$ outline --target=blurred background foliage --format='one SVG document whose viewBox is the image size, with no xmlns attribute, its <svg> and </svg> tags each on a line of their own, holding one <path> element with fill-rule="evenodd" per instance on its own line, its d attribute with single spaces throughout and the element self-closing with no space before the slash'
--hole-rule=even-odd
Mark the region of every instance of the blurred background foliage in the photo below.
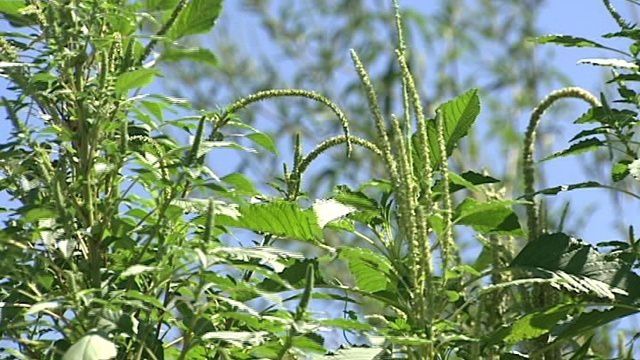
<svg viewBox="0 0 640 360">
<path fill-rule="evenodd" d="M 210 47 L 219 58 L 217 65 L 197 64 L 167 68 L 165 83 L 175 94 L 191 99 L 198 108 L 214 108 L 228 103 L 237 97 L 268 88 L 295 87 L 313 90 L 328 96 L 346 109 L 355 133 L 372 139 L 373 130 L 357 78 L 348 59 L 348 49 L 353 48 L 360 52 L 364 63 L 372 67 L 372 76 L 381 96 L 380 102 L 386 115 L 400 110 L 399 70 L 392 55 L 395 35 L 389 25 L 393 22 L 388 0 L 329 0 L 307 1 L 283 0 L 241 0 L 227 3 L 215 33 L 193 40 Z M 549 68 L 550 50 L 537 47 L 527 39 L 540 34 L 537 18 L 544 0 L 506 1 L 450 0 L 426 5 L 418 1 L 403 1 L 402 5 L 410 46 L 410 63 L 424 95 L 428 115 L 432 115 L 433 106 L 475 86 L 480 89 L 483 106 L 481 126 L 455 155 L 456 167 L 476 168 L 491 167 L 491 172 L 504 178 L 510 193 L 516 184 L 518 154 L 522 135 L 517 122 L 534 107 L 543 89 L 568 82 L 559 69 Z M 302 134 L 304 149 L 312 147 L 318 140 L 339 132 L 338 124 L 325 109 L 308 102 L 293 105 L 290 101 L 280 101 L 264 105 L 262 111 L 246 111 L 240 114 L 243 120 L 264 127 L 276 134 Z M 369 153 L 357 152 L 348 160 L 342 150 L 335 150 L 331 159 L 313 167 L 313 174 L 306 179 L 307 189 L 313 193 L 344 181 L 350 182 L 381 173 L 381 165 L 375 163 Z M 280 172 L 283 159 L 252 157 L 224 165 L 266 172 L 268 176 Z M 289 149 L 290 140 L 285 137 L 286 143 L 280 145 Z M 505 154 L 495 162 L 494 153 Z"/>
</svg>

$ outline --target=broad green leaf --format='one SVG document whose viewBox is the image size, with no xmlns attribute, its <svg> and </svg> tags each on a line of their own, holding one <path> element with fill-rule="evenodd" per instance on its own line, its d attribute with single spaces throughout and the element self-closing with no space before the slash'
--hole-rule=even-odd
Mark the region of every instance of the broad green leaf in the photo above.
<svg viewBox="0 0 640 360">
<path fill-rule="evenodd" d="M 365 292 L 372 293 L 385 290 L 390 290 L 395 288 L 395 283 L 392 278 L 392 267 L 388 260 L 383 256 L 369 249 L 364 248 L 344 247 L 339 250 L 339 258 L 347 262 L 349 269 L 354 277 L 357 288 Z"/>
<path fill-rule="evenodd" d="M 545 234 L 525 246 L 512 262 L 510 266 L 515 269 L 529 270 L 534 269 L 542 270 L 545 278 L 551 277 L 557 279 L 560 287 L 575 292 L 589 294 L 610 300 L 614 297 L 619 300 L 631 301 L 638 298 L 640 294 L 640 277 L 631 270 L 632 265 L 620 257 L 614 257 L 598 252 L 593 246 L 561 233 Z"/>
<path fill-rule="evenodd" d="M 259 145 L 270 152 L 277 155 L 278 151 L 275 142 L 272 137 L 264 133 L 260 132 L 255 132 L 246 136 L 248 138 L 253 142 Z"/>
<path fill-rule="evenodd" d="M 335 188 L 333 198 L 343 204 L 347 205 L 356 209 L 356 211 L 350 215 L 350 218 L 365 224 L 374 224 L 382 222 L 383 214 L 377 202 L 369 197 L 364 193 L 360 191 L 355 191 L 344 185 L 340 185 Z"/>
<path fill-rule="evenodd" d="M 455 215 L 456 213 L 455 223 L 459 225 L 467 225 L 482 233 L 520 234 L 521 230 L 517 215 L 512 209 L 513 201 L 501 200 L 494 200 L 486 202 L 481 202 L 472 198 L 467 198 L 456 208 Z"/>
<path fill-rule="evenodd" d="M 118 76 L 115 85 L 115 90 L 121 93 L 125 93 L 132 89 L 141 88 L 151 83 L 156 75 L 156 70 L 143 68 L 144 69 L 140 69 L 126 72 Z"/>
<path fill-rule="evenodd" d="M 627 109 L 613 109 L 606 107 L 592 107 L 576 120 L 574 122 L 575 124 L 596 123 L 606 124 L 610 125 L 615 124 L 619 125 L 632 123 L 636 121 L 637 113 Z"/>
<path fill-rule="evenodd" d="M 49 219 L 53 219 L 56 217 L 56 213 L 53 209 L 42 207 L 35 207 L 37 208 L 32 208 L 26 211 L 23 216 L 22 220 L 26 222 L 36 222 L 42 220 Z"/>
<path fill-rule="evenodd" d="M 185 49 L 181 48 L 169 47 L 160 55 L 160 60 L 168 62 L 188 61 L 199 62 L 205 63 L 214 66 L 218 65 L 218 59 L 210 50 L 202 48 L 189 48 Z"/>
<path fill-rule="evenodd" d="M 467 135 L 468 132 L 480 111 L 480 102 L 477 89 L 472 89 L 452 100 L 441 105 L 438 109 L 444 121 L 444 131 L 447 155 L 450 155 L 453 150 L 457 145 L 460 139 Z M 428 143 L 432 167 L 437 168 L 441 165 L 440 147 L 438 143 L 438 134 L 435 120 L 429 120 L 427 123 L 427 131 Z M 419 136 L 416 132 L 412 137 L 413 145 L 413 151 L 416 151 L 418 160 L 415 164 L 417 168 L 418 174 L 423 174 L 424 154 L 422 154 L 419 145 Z"/>
<path fill-rule="evenodd" d="M 182 11 L 170 29 L 167 34 L 168 38 L 172 40 L 176 40 L 185 36 L 204 33 L 210 30 L 215 23 L 222 9 L 222 0 L 191 0 Z"/>
<path fill-rule="evenodd" d="M 235 219 L 227 216 L 216 216 L 216 224 L 226 226 L 243 228 L 259 232 L 271 234 L 280 237 L 291 238 L 300 240 L 315 241 L 322 239 L 322 230 L 318 223 L 315 213 L 310 209 L 303 209 L 296 203 L 284 201 L 275 201 L 262 203 L 241 205 L 238 209 L 239 216 Z"/>
<path fill-rule="evenodd" d="M 461 174 L 457 174 L 453 172 L 449 172 L 449 177 L 450 181 L 449 188 L 451 192 L 455 192 L 465 188 L 474 191 L 479 191 L 479 188 L 475 185 L 480 185 L 501 182 L 498 179 L 472 171 L 468 171 Z M 440 182 L 434 189 L 436 191 L 442 191 L 442 186 Z"/>
<path fill-rule="evenodd" d="M 20 15 L 20 11 L 27 5 L 25 0 L 0 0 L 0 13 L 11 15 Z"/>
<path fill-rule="evenodd" d="M 622 307 L 614 306 L 613 307 L 603 310 L 596 309 L 591 311 L 582 313 L 571 320 L 555 328 L 551 333 L 555 337 L 555 341 L 560 341 L 572 338 L 579 335 L 591 332 L 595 329 L 599 328 L 607 324 L 612 322 L 640 312 L 640 308 L 633 309 L 626 306 Z"/>
<path fill-rule="evenodd" d="M 117 355 L 117 348 L 115 344 L 109 340 L 97 334 L 90 334 L 83 337 L 66 351 L 63 357 L 63 360 L 106 360 L 115 358 Z"/>
<path fill-rule="evenodd" d="M 220 179 L 228 184 L 232 186 L 234 192 L 240 195 L 245 195 L 252 196 L 258 194 L 258 192 L 251 180 L 244 175 L 240 173 L 232 173 Z"/>
<path fill-rule="evenodd" d="M 522 341 L 534 339 L 549 332 L 560 322 L 566 319 L 571 313 L 575 311 L 575 305 L 560 305 L 541 311 L 535 312 L 525 315 L 506 327 L 499 330 L 484 341 L 490 344 L 496 344 L 502 342 L 509 344 L 516 344 Z"/>
<path fill-rule="evenodd" d="M 551 43 L 559 45 L 566 47 L 580 47 L 603 48 L 608 48 L 598 43 L 584 38 L 571 36 L 567 35 L 557 35 L 551 34 L 549 35 L 541 36 L 534 39 L 535 42 L 539 44 L 544 44 Z"/>
<path fill-rule="evenodd" d="M 605 145 L 605 143 L 599 139 L 594 137 L 595 138 L 588 138 L 571 145 L 570 147 L 564 150 L 555 153 L 543 159 L 542 161 L 546 161 L 552 159 L 578 154 L 594 150 Z"/>
</svg>

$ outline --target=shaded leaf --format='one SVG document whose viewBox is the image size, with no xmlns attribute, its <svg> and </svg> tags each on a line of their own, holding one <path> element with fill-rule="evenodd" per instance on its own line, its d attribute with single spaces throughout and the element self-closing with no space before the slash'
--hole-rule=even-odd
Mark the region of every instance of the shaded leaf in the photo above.
<svg viewBox="0 0 640 360">
<path fill-rule="evenodd" d="M 578 154 L 594 150 L 605 145 L 600 139 L 594 138 L 589 138 L 571 145 L 570 147 L 564 150 L 555 153 L 543 159 L 542 161 L 546 161 L 552 159 L 572 155 Z"/>
<path fill-rule="evenodd" d="M 602 48 L 606 48 L 606 47 L 596 42 L 584 38 L 571 36 L 567 35 L 559 35 L 549 34 L 551 35 L 546 35 L 535 38 L 534 41 L 539 44 L 544 44 L 551 43 L 566 47 L 581 47 Z"/>
</svg>

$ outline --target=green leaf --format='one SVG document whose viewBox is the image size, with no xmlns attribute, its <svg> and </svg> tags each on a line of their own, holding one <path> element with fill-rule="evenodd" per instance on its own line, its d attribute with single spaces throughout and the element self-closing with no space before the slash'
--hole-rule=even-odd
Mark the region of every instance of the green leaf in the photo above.
<svg viewBox="0 0 640 360">
<path fill-rule="evenodd" d="M 522 341 L 534 339 L 549 332 L 560 322 L 566 319 L 571 313 L 575 311 L 575 305 L 559 305 L 545 310 L 528 314 L 520 318 L 508 326 L 499 330 L 493 334 L 485 341 L 491 344 L 496 344 L 502 342 L 509 344 L 516 344 Z"/>
<path fill-rule="evenodd" d="M 357 288 L 365 292 L 372 293 L 387 290 L 391 290 L 396 287 L 392 279 L 392 267 L 388 260 L 383 256 L 369 249 L 363 248 L 344 247 L 339 250 L 339 258 L 347 262 L 349 268 L 355 279 Z"/>
<path fill-rule="evenodd" d="M 510 266 L 517 269 L 528 270 L 536 269 L 544 271 L 539 275 L 544 278 L 552 277 L 558 280 L 557 284 L 562 288 L 574 292 L 582 293 L 610 300 L 614 298 L 620 301 L 631 301 L 640 297 L 640 277 L 631 270 L 632 264 L 627 262 L 622 257 L 613 257 L 599 252 L 591 245 L 562 233 L 545 234 L 525 246 L 512 262 Z"/>
<path fill-rule="evenodd" d="M 215 67 L 218 63 L 218 59 L 210 50 L 202 48 L 182 48 L 169 47 L 161 54 L 160 60 L 167 62 L 189 61 L 206 63 Z"/>
<path fill-rule="evenodd" d="M 588 138 L 571 145 L 570 147 L 564 150 L 555 153 L 543 159 L 542 161 L 546 161 L 552 159 L 578 154 L 594 150 L 605 145 L 600 139 L 596 138 Z"/>
<path fill-rule="evenodd" d="M 216 224 L 218 225 L 243 228 L 259 232 L 266 233 L 281 237 L 310 241 L 317 241 L 321 239 L 323 234 L 313 210 L 300 208 L 299 205 L 293 202 L 278 200 L 279 201 L 241 205 L 238 209 L 239 216 L 235 218 L 220 215 L 216 217 Z"/>
<path fill-rule="evenodd" d="M 115 85 L 115 89 L 120 93 L 125 93 L 133 89 L 137 88 L 141 88 L 151 83 L 156 75 L 156 70 L 143 68 L 144 69 L 140 69 L 126 72 L 118 76 Z"/>
<path fill-rule="evenodd" d="M 258 192 L 251 180 L 244 175 L 240 173 L 232 173 L 220 179 L 224 182 L 233 186 L 233 191 L 240 195 L 245 195 L 252 196 L 258 194 Z"/>
<path fill-rule="evenodd" d="M 255 132 L 246 136 L 248 138 L 253 142 L 257 144 L 272 153 L 277 155 L 278 151 L 275 143 L 272 137 L 264 133 L 260 132 Z"/>
<path fill-rule="evenodd" d="M 536 43 L 541 44 L 546 44 L 551 43 L 566 47 L 580 47 L 601 48 L 605 49 L 608 48 L 596 42 L 584 38 L 571 36 L 567 35 L 555 35 L 551 34 L 549 35 L 541 36 L 533 39 Z"/>
<path fill-rule="evenodd" d="M 204 33 L 210 30 L 215 23 L 222 9 L 222 0 L 191 0 L 182 11 L 168 32 L 167 37 L 172 40 L 176 40 L 185 36 Z"/>
<path fill-rule="evenodd" d="M 532 194 L 526 194 L 529 195 L 536 195 L 540 194 L 545 195 L 555 195 L 561 192 L 569 191 L 579 189 L 597 188 L 601 188 L 604 186 L 598 182 L 592 181 L 583 182 L 574 184 L 566 185 L 561 185 L 543 189 L 537 191 Z M 527 195 L 523 195 L 522 198 L 523 198 Z"/>
<path fill-rule="evenodd" d="M 582 313 L 566 323 L 555 328 L 551 333 L 555 338 L 556 342 L 572 338 L 582 334 L 588 333 L 609 323 L 640 312 L 640 309 L 634 309 L 627 306 L 623 307 L 615 306 L 605 310 L 594 310 Z"/>
<path fill-rule="evenodd" d="M 11 15 L 21 15 L 20 12 L 23 8 L 27 6 L 26 1 L 24 0 L 0 0 L 0 13 Z"/>
<path fill-rule="evenodd" d="M 330 327 L 334 328 L 338 328 L 350 331 L 370 331 L 374 328 L 369 324 L 354 320 L 342 318 L 336 318 L 334 319 L 324 319 L 318 320 L 315 322 L 322 326 Z"/>
<path fill-rule="evenodd" d="M 613 165 L 612 170 L 611 176 L 613 181 L 617 182 L 621 181 L 629 175 L 629 164 L 632 162 L 629 160 L 622 160 Z"/>
<path fill-rule="evenodd" d="M 352 207 L 357 210 L 349 216 L 349 217 L 364 224 L 377 224 L 382 222 L 383 216 L 382 211 L 377 202 L 369 197 L 363 191 L 355 191 L 344 185 L 338 185 L 335 189 L 333 198 L 341 203 Z"/>
<path fill-rule="evenodd" d="M 612 109 L 608 107 L 595 107 L 591 108 L 573 122 L 576 124 L 597 123 L 610 125 L 615 124 L 621 125 L 636 121 L 637 112 L 626 109 Z"/>
<path fill-rule="evenodd" d="M 444 120 L 444 130 L 447 155 L 450 155 L 453 150 L 457 145 L 460 139 L 466 136 L 473 123 L 477 117 L 480 111 L 480 102 L 477 89 L 472 89 L 450 101 L 441 105 L 438 109 Z M 437 169 L 441 163 L 440 148 L 437 139 L 437 133 L 436 121 L 427 121 L 427 135 L 432 167 Z M 424 155 L 420 153 L 419 141 L 419 137 L 416 132 L 412 137 L 413 145 L 413 150 L 416 151 L 417 159 L 416 164 L 418 175 L 423 173 Z"/>
<path fill-rule="evenodd" d="M 455 223 L 459 225 L 467 225 L 482 233 L 520 234 L 521 230 L 517 215 L 512 209 L 513 201 L 501 200 L 494 200 L 486 202 L 481 202 L 472 198 L 466 198 L 455 210 L 456 218 Z"/>
<path fill-rule="evenodd" d="M 479 191 L 479 188 L 475 185 L 480 185 L 501 182 L 498 179 L 472 171 L 468 171 L 461 174 L 457 174 L 453 172 L 449 172 L 450 183 L 449 188 L 451 192 L 455 192 L 465 188 L 469 190 L 475 191 Z M 434 190 L 442 192 L 442 187 L 439 183 L 439 187 L 437 184 Z"/>
<path fill-rule="evenodd" d="M 117 356 L 117 348 L 115 344 L 109 340 L 97 334 L 90 334 L 83 337 L 66 351 L 63 357 L 63 360 L 106 360 L 114 358 Z"/>
</svg>

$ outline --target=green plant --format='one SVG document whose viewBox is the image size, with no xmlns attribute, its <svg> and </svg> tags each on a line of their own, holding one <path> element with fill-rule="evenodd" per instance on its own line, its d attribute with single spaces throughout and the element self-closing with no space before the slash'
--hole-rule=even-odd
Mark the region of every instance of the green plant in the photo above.
<svg viewBox="0 0 640 360">
<path fill-rule="evenodd" d="M 592 182 L 535 191 L 533 149 L 537 125 L 546 109 L 561 97 L 581 97 L 593 107 L 577 122 L 598 124 L 575 137 L 606 135 L 605 139 L 590 138 L 550 157 L 563 156 L 605 145 L 623 154 L 612 168 L 614 182 L 639 173 L 634 135 L 637 112 L 618 109 L 576 87 L 553 92 L 533 111 L 523 150 L 524 200 L 509 200 L 499 180 L 484 173 L 450 169 L 450 158 L 481 112 L 478 90 L 472 89 L 437 107 L 429 118 L 410 67 L 399 5 L 395 0 L 396 62 L 400 71 L 401 115 L 385 114 L 367 70 L 355 49 L 350 53 L 375 127 L 375 139 L 367 140 L 351 133 L 346 112 L 326 96 L 304 89 L 275 89 L 256 92 L 216 111 L 194 109 L 181 99 L 142 92 L 161 74 L 155 63 L 186 59 L 212 62 L 213 54 L 203 48 L 184 48 L 182 38 L 212 29 L 222 7 L 221 0 L 122 1 L 0 1 L 0 12 L 14 31 L 5 31 L 0 39 L 0 70 L 10 84 L 11 97 L 2 101 L 13 132 L 0 147 L 0 188 L 15 200 L 7 207 L 0 235 L 0 339 L 6 344 L 2 358 L 69 359 L 257 359 L 326 358 L 320 330 L 327 328 L 384 337 L 376 346 L 338 350 L 342 358 L 406 357 L 412 359 L 545 358 L 587 358 L 593 352 L 595 335 L 602 336 L 604 324 L 639 312 L 640 278 L 636 273 L 638 250 L 631 227 L 629 241 L 602 243 L 615 249 L 608 253 L 563 233 L 550 233 L 537 210 L 536 196 L 587 187 L 613 187 Z M 275 154 L 277 141 L 242 121 L 237 112 L 257 102 L 282 97 L 314 101 L 330 111 L 345 133 L 322 141 L 305 155 L 300 137 L 295 137 L 292 164 L 270 185 L 275 192 L 259 191 L 248 177 L 238 172 L 219 177 L 206 162 L 220 147 L 252 153 L 237 137 Z M 364 148 L 381 160 L 385 176 L 356 185 L 337 185 L 328 198 L 313 199 L 306 191 L 305 176 L 311 163 L 331 148 L 344 145 L 348 156 Z M 588 60 L 593 64 L 622 66 L 632 72 L 614 75 L 623 103 L 638 107 L 637 95 L 624 82 L 638 80 L 636 43 L 630 48 L 634 60 Z M 461 225 L 472 229 L 484 248 L 476 261 L 464 264 L 457 230 Z M 612 36 L 627 36 L 637 42 L 637 32 L 604 0 L 604 4 L 622 29 Z M 564 36 L 547 36 L 538 41 L 605 48 L 588 40 Z M 327 318 L 317 315 L 319 300 L 343 307 L 343 317 Z M 522 229 L 514 207 L 525 206 L 529 225 Z M 620 357 L 632 358 L 632 345 L 617 352 Z M 333 245 L 331 235 L 351 239 Z M 181 135 L 191 135 L 189 142 L 180 141 Z"/>
</svg>

